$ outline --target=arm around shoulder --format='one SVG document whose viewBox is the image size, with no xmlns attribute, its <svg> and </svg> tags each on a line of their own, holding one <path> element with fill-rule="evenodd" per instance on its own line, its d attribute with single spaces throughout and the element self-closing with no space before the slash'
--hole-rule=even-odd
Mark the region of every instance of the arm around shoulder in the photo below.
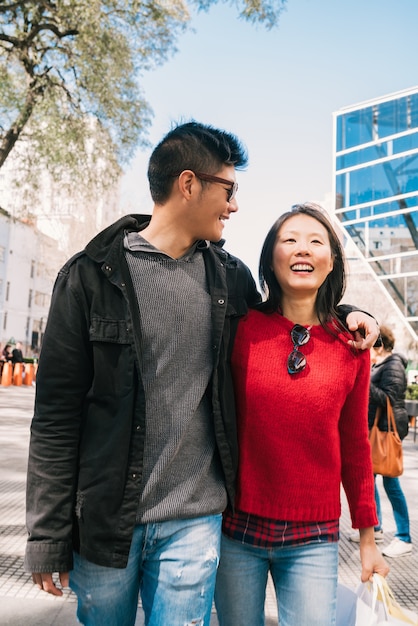
<svg viewBox="0 0 418 626">
<path fill-rule="evenodd" d="M 354 333 L 355 337 L 352 343 L 352 346 L 362 350 L 369 349 L 375 345 L 379 340 L 379 327 L 375 318 L 368 313 L 358 309 L 351 305 L 344 304 L 337 307 L 337 312 L 341 321 L 345 324 L 350 331 Z"/>
</svg>

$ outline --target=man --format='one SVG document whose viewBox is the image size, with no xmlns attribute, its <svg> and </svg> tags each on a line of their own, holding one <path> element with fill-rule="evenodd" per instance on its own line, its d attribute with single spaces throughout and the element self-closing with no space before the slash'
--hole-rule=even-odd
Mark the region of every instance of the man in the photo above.
<svg viewBox="0 0 418 626">
<path fill-rule="evenodd" d="M 154 207 L 152 216 L 126 216 L 102 232 L 64 266 L 56 281 L 37 374 L 37 388 L 29 458 L 27 497 L 29 535 L 25 567 L 33 573 L 34 582 L 52 595 L 62 595 L 51 574 L 58 571 L 62 587 L 69 584 L 78 596 L 78 618 L 83 624 L 98 626 L 129 626 L 135 623 L 139 590 L 148 626 L 196 624 L 209 626 L 219 549 L 221 516 L 228 498 L 233 502 L 237 454 L 234 402 L 227 354 L 237 321 L 260 297 L 248 267 L 222 249 L 221 240 L 225 221 L 237 210 L 235 170 L 246 165 L 247 154 L 235 135 L 193 122 L 179 126 L 166 135 L 151 155 L 148 174 Z M 351 313 L 351 323 L 372 330 L 363 346 L 372 344 L 378 334 L 373 320 L 363 313 Z"/>
<path fill-rule="evenodd" d="M 21 342 L 17 342 L 15 347 L 12 351 L 12 363 L 14 364 L 19 363 L 23 363 L 24 359 L 22 349 L 22 344 Z"/>
</svg>

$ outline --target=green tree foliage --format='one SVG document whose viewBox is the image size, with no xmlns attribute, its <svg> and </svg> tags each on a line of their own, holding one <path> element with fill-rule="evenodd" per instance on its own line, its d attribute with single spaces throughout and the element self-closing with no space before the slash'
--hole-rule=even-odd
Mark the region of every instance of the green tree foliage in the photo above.
<svg viewBox="0 0 418 626">
<path fill-rule="evenodd" d="M 166 60 L 175 50 L 176 41 L 190 22 L 189 6 L 185 0 L 0 0 L 0 168 L 13 150 L 18 162 L 22 180 L 35 179 L 40 167 L 47 168 L 53 179 L 60 180 L 68 171 L 78 175 L 81 183 L 88 184 L 94 179 L 109 181 L 118 175 L 121 166 L 130 159 L 135 148 L 146 141 L 146 130 L 150 123 L 151 110 L 142 93 L 140 86 L 141 73 Z M 286 0 L 237 0 L 237 9 L 243 18 L 253 22 L 262 22 L 269 28 L 275 25 Z M 207 9 L 215 0 L 190 0 L 199 9 Z"/>
</svg>

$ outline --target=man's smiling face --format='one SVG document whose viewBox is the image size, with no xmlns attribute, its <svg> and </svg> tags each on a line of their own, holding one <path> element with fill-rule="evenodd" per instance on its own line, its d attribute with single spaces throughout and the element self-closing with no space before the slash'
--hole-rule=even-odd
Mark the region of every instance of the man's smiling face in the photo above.
<svg viewBox="0 0 418 626">
<path fill-rule="evenodd" d="M 229 219 L 230 214 L 238 210 L 238 205 L 235 197 L 228 201 L 230 194 L 232 185 L 236 182 L 234 166 L 225 166 L 218 172 L 216 172 L 216 176 L 226 180 L 231 181 L 231 185 L 225 183 L 201 181 L 198 175 L 196 175 L 195 185 L 199 186 L 198 194 L 195 201 L 190 207 L 188 218 L 190 226 L 193 230 L 194 239 L 205 239 L 216 242 L 223 237 L 224 221 Z"/>
</svg>

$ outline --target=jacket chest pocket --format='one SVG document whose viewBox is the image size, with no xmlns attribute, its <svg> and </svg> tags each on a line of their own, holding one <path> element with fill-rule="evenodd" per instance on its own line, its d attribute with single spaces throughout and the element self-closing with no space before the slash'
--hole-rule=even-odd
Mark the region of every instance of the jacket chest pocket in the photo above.
<svg viewBox="0 0 418 626">
<path fill-rule="evenodd" d="M 246 300 L 242 297 L 236 297 L 230 296 L 228 300 L 223 336 L 224 340 L 224 347 L 227 360 L 230 361 L 235 337 L 239 321 L 248 311 L 248 306 Z"/>
<path fill-rule="evenodd" d="M 99 342 L 119 344 L 130 344 L 132 340 L 129 326 L 125 320 L 105 319 L 96 317 L 91 319 L 91 323 L 89 331 L 89 338 L 91 342 Z"/>
<path fill-rule="evenodd" d="M 229 295 L 226 313 L 226 317 L 233 318 L 239 318 L 245 315 L 248 311 L 248 306 L 245 298 L 241 297 L 236 297 Z"/>
<path fill-rule="evenodd" d="M 134 371 L 134 354 L 132 348 L 132 336 L 126 320 L 96 318 L 92 318 L 89 333 L 90 344 L 92 351 L 93 367 L 95 372 L 92 390 L 97 397 L 113 395 L 115 398 L 128 395 L 132 390 Z"/>
</svg>

